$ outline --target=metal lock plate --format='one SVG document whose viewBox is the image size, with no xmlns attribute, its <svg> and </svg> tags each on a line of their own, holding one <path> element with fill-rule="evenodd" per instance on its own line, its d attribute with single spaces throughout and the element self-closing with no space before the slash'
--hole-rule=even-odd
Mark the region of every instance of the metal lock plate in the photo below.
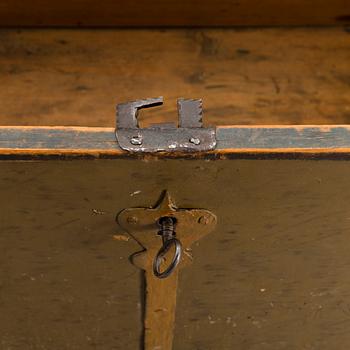
<svg viewBox="0 0 350 350">
<path fill-rule="evenodd" d="M 202 99 L 179 99 L 177 103 L 178 107 L 179 127 L 171 123 L 156 124 L 146 128 L 140 128 L 137 120 L 139 108 L 147 108 L 163 104 L 163 97 L 147 99 L 134 101 L 117 105 L 117 123 L 116 134 L 117 140 L 121 148 L 127 151 L 134 152 L 173 152 L 177 151 L 194 152 L 213 150 L 216 145 L 216 133 L 215 128 L 204 128 L 202 121 Z"/>
<path fill-rule="evenodd" d="M 144 336 L 142 349 L 147 350 L 163 349 L 168 350 L 172 349 L 175 323 L 176 298 L 179 270 L 189 265 L 192 261 L 191 246 L 205 236 L 212 232 L 216 225 L 217 219 L 214 213 L 204 209 L 191 209 L 177 208 L 169 193 L 165 192 L 155 207 L 125 209 L 118 214 L 117 219 L 120 226 L 135 240 L 140 244 L 142 250 L 132 255 L 131 260 L 133 264 L 145 271 L 145 285 Z M 172 237 L 170 241 L 164 241 L 164 236 L 160 237 L 159 226 L 161 218 L 173 219 L 176 224 L 176 233 L 172 230 L 176 238 Z M 178 255 L 178 259 L 166 259 L 172 256 L 161 254 L 167 250 L 166 242 L 174 242 L 173 238 L 180 242 L 178 247 L 184 254 L 177 255 L 176 247 L 174 258 Z M 160 274 L 158 270 L 157 260 L 159 264 L 169 266 Z M 163 262 L 158 261 L 163 256 Z"/>
</svg>

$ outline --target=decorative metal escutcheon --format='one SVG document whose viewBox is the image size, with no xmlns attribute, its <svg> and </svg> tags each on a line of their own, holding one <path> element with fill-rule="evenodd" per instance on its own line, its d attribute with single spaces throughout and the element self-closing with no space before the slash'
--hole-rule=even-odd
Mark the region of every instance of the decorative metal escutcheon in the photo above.
<svg viewBox="0 0 350 350">
<path fill-rule="evenodd" d="M 179 262 L 180 267 L 189 262 L 189 255 L 178 253 L 179 249 L 184 249 L 186 253 L 192 244 L 213 230 L 216 223 L 216 216 L 208 210 L 202 209 L 180 209 L 176 207 L 168 192 L 163 192 L 160 202 L 153 208 L 133 208 L 125 209 L 118 214 L 117 219 L 120 226 L 134 239 L 139 243 L 144 250 L 132 256 L 132 262 L 137 266 L 145 270 L 149 269 L 155 272 L 155 265 L 160 265 L 157 258 L 158 256 L 164 255 L 173 245 L 175 249 L 174 256 L 169 265 L 174 264 L 175 259 L 177 266 Z M 181 260 L 176 258 L 178 255 L 182 256 Z"/>
<path fill-rule="evenodd" d="M 172 346 L 173 332 L 175 319 L 176 293 L 179 270 L 193 261 L 190 248 L 192 244 L 213 231 L 217 221 L 216 216 L 210 211 L 203 209 L 178 209 L 168 192 L 164 192 L 160 200 L 154 208 L 133 208 L 125 209 L 118 214 L 117 219 L 120 226 L 134 239 L 140 244 L 143 250 L 131 256 L 132 263 L 145 271 L 146 283 L 146 292 L 144 328 L 144 350 L 150 350 L 157 349 L 170 350 Z"/>
<path fill-rule="evenodd" d="M 203 114 L 202 109 L 202 99 L 178 99 L 177 103 L 179 123 L 178 127 L 172 123 L 154 124 L 147 128 L 140 128 L 138 122 L 138 110 L 157 106 L 163 104 L 163 97 L 157 97 L 118 104 L 117 108 L 116 137 L 120 147 L 126 151 L 137 152 L 174 152 L 178 151 L 189 152 L 209 151 L 215 149 L 216 145 L 216 128 L 203 128 L 202 118 Z"/>
</svg>

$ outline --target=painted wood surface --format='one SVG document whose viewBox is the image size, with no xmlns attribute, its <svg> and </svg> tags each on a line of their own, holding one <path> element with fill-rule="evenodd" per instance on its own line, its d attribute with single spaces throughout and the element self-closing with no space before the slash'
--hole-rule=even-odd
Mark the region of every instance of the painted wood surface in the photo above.
<svg viewBox="0 0 350 350">
<path fill-rule="evenodd" d="M 349 68 L 350 56 L 350 33 L 344 28 L 323 28 L 285 29 L 274 29 L 226 30 L 220 29 L 204 30 L 26 30 L 0 30 L 0 125 L 43 125 L 104 126 L 115 127 L 115 104 L 142 98 L 164 95 L 165 101 L 164 107 L 141 112 L 141 121 L 145 124 L 176 120 L 176 98 L 203 98 L 204 117 L 207 124 L 218 125 L 249 124 L 348 124 L 350 120 Z"/>
<path fill-rule="evenodd" d="M 350 163 L 342 161 L 236 160 L 205 161 L 165 160 L 133 161 L 129 159 L 108 160 L 71 162 L 51 161 L 21 162 L 0 162 L 1 217 L 0 222 L 0 337 L 3 348 L 48 348 L 53 350 L 118 349 L 136 350 L 141 339 L 143 286 L 139 270 L 128 261 L 128 257 L 140 247 L 115 223 L 116 214 L 124 208 L 149 206 L 164 187 L 171 192 L 179 207 L 190 208 L 201 207 L 216 212 L 219 224 L 215 231 L 192 247 L 193 264 L 182 270 L 179 276 L 179 289 L 174 337 L 174 350 L 213 349 L 227 350 L 236 349 L 262 350 L 303 349 L 334 350 L 350 347 L 349 288 L 350 254 L 349 187 Z"/>
<path fill-rule="evenodd" d="M 0 25 L 5 26 L 98 26 L 106 27 L 111 26 L 232 26 L 291 25 L 329 25 L 350 23 L 350 8 L 348 0 L 335 0 L 331 1 L 323 0 L 286 0 L 282 1 L 272 0 L 240 0 L 236 1 L 224 0 L 219 1 L 207 0 L 198 1 L 192 0 L 183 1 L 165 0 L 140 0 L 136 1 L 124 0 L 115 1 L 111 0 L 100 1 L 94 0 L 52 0 L 48 2 L 43 0 L 2 0 L 0 8 Z"/>
<path fill-rule="evenodd" d="M 210 156 L 222 156 L 252 154 L 264 154 L 269 157 L 278 157 L 278 154 L 290 154 L 290 157 L 299 157 L 298 154 L 315 157 L 321 156 L 325 153 L 336 156 L 340 154 L 345 155 L 350 155 L 350 126 L 342 125 L 328 125 L 324 126 L 236 126 L 217 127 L 216 131 L 217 145 L 215 151 L 187 153 L 190 158 Z M 132 153 L 122 150 L 119 146 L 115 136 L 115 130 L 111 128 L 49 127 L 0 127 L 0 157 L 15 159 L 34 159 L 39 156 L 49 157 L 54 156 L 82 158 L 86 156 L 101 157 L 133 157 Z M 175 152 L 171 154 L 166 152 L 152 152 L 153 157 L 185 157 L 187 152 Z"/>
</svg>

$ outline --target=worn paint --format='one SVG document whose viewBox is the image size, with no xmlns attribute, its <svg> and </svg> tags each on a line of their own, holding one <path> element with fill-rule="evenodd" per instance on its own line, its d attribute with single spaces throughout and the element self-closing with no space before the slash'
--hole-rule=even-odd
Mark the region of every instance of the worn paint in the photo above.
<svg viewBox="0 0 350 350">
<path fill-rule="evenodd" d="M 297 153 L 314 155 L 328 153 L 350 154 L 350 127 L 346 125 L 304 126 L 291 126 L 218 126 L 216 130 L 217 144 L 215 151 L 201 152 L 189 154 L 184 151 L 179 151 L 172 154 L 168 152 L 154 152 L 153 157 L 189 157 L 194 158 L 198 157 L 245 154 L 261 154 L 272 155 L 278 153 Z M 93 128 L 63 127 L 59 128 L 43 127 L 39 128 L 35 127 L 0 127 L 0 156 L 12 155 L 20 159 L 24 155 L 54 155 L 83 157 L 89 155 L 96 157 L 110 156 L 114 157 L 137 156 L 120 149 L 114 134 L 114 128 Z"/>
<path fill-rule="evenodd" d="M 0 191 L 2 198 L 0 226 L 0 283 L 1 289 L 0 338 L 5 347 L 63 349 L 137 349 L 142 335 L 142 298 L 144 287 L 139 270 L 130 263 L 128 257 L 139 248 L 134 240 L 122 241 L 113 239 L 113 235 L 125 233 L 115 222 L 116 214 L 126 207 L 148 207 L 154 200 L 154 195 L 165 187 L 174 195 L 180 208 L 205 208 L 217 213 L 218 225 L 213 233 L 202 239 L 192 247 L 193 263 L 180 272 L 174 338 L 174 350 L 213 349 L 229 350 L 233 349 L 268 350 L 315 348 L 322 350 L 336 350 L 350 347 L 350 326 L 348 321 L 350 248 L 349 191 L 350 163 L 341 161 L 259 160 L 224 160 L 216 161 L 171 159 L 140 161 L 125 159 L 108 160 L 0 162 Z M 93 215 L 94 208 L 99 208 L 106 215 Z M 143 191 L 137 196 L 129 197 L 135 189 Z"/>
</svg>

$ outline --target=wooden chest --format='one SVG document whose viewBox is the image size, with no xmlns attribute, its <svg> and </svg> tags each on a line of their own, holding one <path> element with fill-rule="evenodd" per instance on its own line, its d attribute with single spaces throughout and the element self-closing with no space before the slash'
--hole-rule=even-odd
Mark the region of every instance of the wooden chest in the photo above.
<svg viewBox="0 0 350 350">
<path fill-rule="evenodd" d="M 5 0 L 0 6 L 0 211 L 0 349 L 36 349 L 255 350 L 344 350 L 350 348 L 350 191 L 347 186 L 350 178 L 350 34 L 350 3 L 346 1 L 221 1 L 119 1 L 22 2 Z M 163 95 L 164 106 L 140 112 L 139 121 L 143 127 L 177 120 L 177 98 L 203 98 L 204 127 L 215 126 L 215 145 L 210 149 L 189 151 L 163 137 L 159 151 L 130 152 L 122 148 L 116 137 L 115 106 L 120 103 Z M 176 236 L 182 243 L 181 257 L 173 275 L 163 279 L 154 276 L 151 263 L 162 243 L 160 218 L 174 217 Z M 160 127 L 155 138 L 165 133 Z M 144 251 L 140 259 L 134 254 Z"/>
</svg>

